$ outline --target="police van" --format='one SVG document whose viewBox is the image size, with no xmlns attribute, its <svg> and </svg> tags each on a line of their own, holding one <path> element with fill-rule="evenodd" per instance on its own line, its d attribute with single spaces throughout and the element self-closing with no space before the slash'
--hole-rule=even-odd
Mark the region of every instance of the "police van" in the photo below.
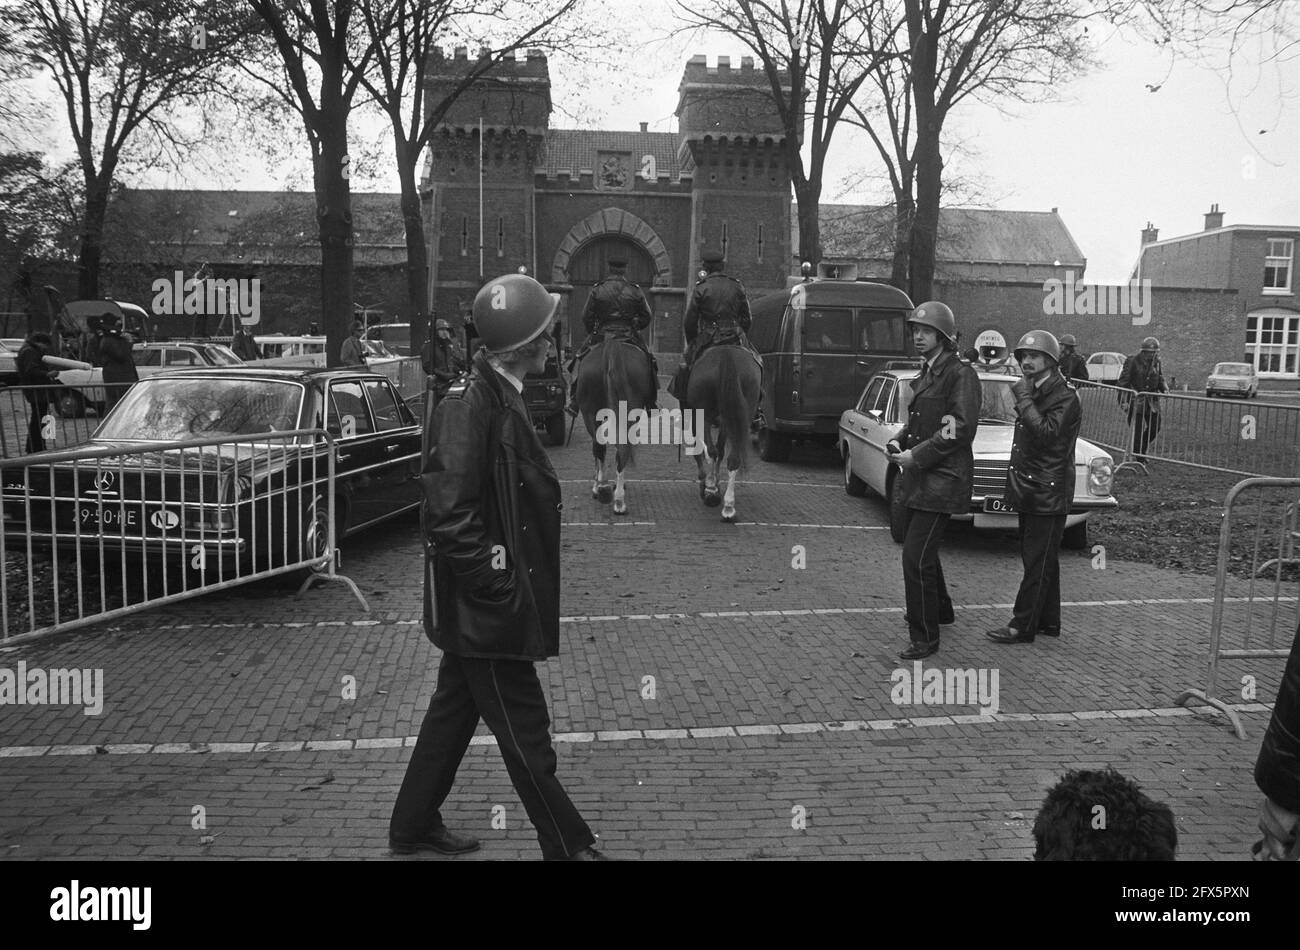
<svg viewBox="0 0 1300 950">
<path fill-rule="evenodd" d="M 870 378 L 894 361 L 916 358 L 908 338 L 906 319 L 914 308 L 907 294 L 887 284 L 855 279 L 853 269 L 840 265 L 837 279 L 809 278 L 780 293 L 765 296 L 751 304 L 752 324 L 748 337 L 762 355 L 764 368 L 763 397 L 757 434 L 760 457 L 766 461 L 786 462 L 793 441 L 835 444 L 841 412 L 855 404 Z"/>
</svg>

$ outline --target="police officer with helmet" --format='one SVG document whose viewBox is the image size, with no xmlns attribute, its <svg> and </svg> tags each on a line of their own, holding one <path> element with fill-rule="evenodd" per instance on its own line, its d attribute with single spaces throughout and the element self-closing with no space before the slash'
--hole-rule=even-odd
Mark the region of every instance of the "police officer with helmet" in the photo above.
<svg viewBox="0 0 1300 950">
<path fill-rule="evenodd" d="M 1080 354 L 1076 352 L 1077 340 L 1073 334 L 1063 334 L 1059 339 L 1061 354 L 1059 364 L 1060 373 L 1067 380 L 1077 380 L 1088 383 L 1089 378 L 1085 358 Z"/>
<path fill-rule="evenodd" d="M 902 557 L 910 645 L 899 654 L 902 660 L 917 660 L 931 655 L 939 649 L 940 625 L 954 622 L 953 605 L 946 586 L 938 553 L 950 515 L 968 511 L 973 488 L 974 466 L 972 444 L 978 425 L 981 403 L 981 386 L 976 371 L 957 357 L 955 316 L 947 305 L 932 300 L 915 308 L 907 322 L 915 347 L 925 362 L 921 374 L 912 381 L 907 423 L 898 436 L 886 445 L 892 461 L 901 468 L 894 490 L 905 511 L 906 523 Z"/>
<path fill-rule="evenodd" d="M 726 256 L 719 249 L 706 249 L 702 255 L 703 272 L 696 284 L 687 306 L 683 326 L 687 347 L 682 363 L 669 388 L 670 393 L 684 403 L 688 388 L 690 368 L 704 350 L 714 344 L 735 343 L 748 344 L 746 335 L 753 321 L 747 296 L 741 281 L 722 272 Z"/>
<path fill-rule="evenodd" d="M 1018 513 L 1019 532 L 1024 572 L 1010 622 L 985 634 L 996 643 L 1013 644 L 1033 642 L 1037 635 L 1059 637 L 1061 624 L 1059 548 L 1074 495 L 1075 475 L 1075 446 L 1081 423 L 1081 404 L 1076 392 L 1060 371 L 1061 347 L 1050 332 L 1035 330 L 1023 335 L 1013 353 L 1024 375 L 1011 386 L 1016 400 L 1017 419 L 1004 493 L 1005 502 Z"/>
<path fill-rule="evenodd" d="M 447 829 L 439 812 L 481 717 L 492 731 L 512 782 L 536 830 L 544 858 L 554 860 L 604 860 L 592 846 L 595 838 L 556 777 L 556 757 L 550 737 L 547 700 L 533 664 L 559 654 L 561 486 L 537 437 L 521 395 L 526 374 L 543 370 L 551 341 L 548 331 L 560 299 L 528 275 L 508 274 L 485 283 L 473 300 L 473 319 L 482 345 L 473 358 L 472 373 L 452 386 L 433 412 L 421 479 L 424 495 L 422 526 L 426 546 L 424 624 L 426 633 L 442 653 L 435 692 L 421 727 L 390 822 L 390 848 L 401 854 L 425 849 L 453 855 L 478 849 L 477 840 Z"/>
<path fill-rule="evenodd" d="M 577 366 L 606 330 L 623 329 L 631 342 L 644 352 L 650 364 L 651 375 L 655 382 L 655 390 L 649 408 L 655 408 L 658 389 L 657 361 L 640 334 L 651 324 L 652 314 L 645 296 L 640 287 L 626 277 L 627 259 L 619 256 L 612 256 L 606 261 L 610 274 L 594 285 L 583 312 L 583 325 L 588 335 L 569 364 L 574 373 L 570 386 L 569 410 L 571 414 L 577 415 Z"/>
</svg>

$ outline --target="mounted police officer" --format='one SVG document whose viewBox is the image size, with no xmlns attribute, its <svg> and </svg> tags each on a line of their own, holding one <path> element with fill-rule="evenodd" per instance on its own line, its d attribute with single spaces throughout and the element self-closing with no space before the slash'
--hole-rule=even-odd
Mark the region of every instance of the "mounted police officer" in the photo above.
<svg viewBox="0 0 1300 950">
<path fill-rule="evenodd" d="M 1038 635 L 1058 637 L 1061 625 L 1059 549 L 1074 496 L 1075 474 L 1075 447 L 1081 423 L 1081 403 L 1074 388 L 1063 375 L 1061 347 L 1052 333 L 1037 330 L 1024 334 L 1013 353 L 1024 375 L 1011 386 L 1016 402 L 1017 419 L 1004 491 L 1005 502 L 1018 513 L 1020 542 L 1024 572 L 1009 624 L 986 633 L 996 643 L 1028 643 Z"/>
<path fill-rule="evenodd" d="M 707 248 L 702 255 L 704 272 L 696 284 L 684 316 L 684 330 L 687 348 L 669 391 L 683 403 L 688 390 L 690 368 L 708 346 L 738 343 L 749 347 L 746 335 L 752 320 L 748 299 L 741 281 L 722 272 L 725 259 L 721 250 Z"/>
<path fill-rule="evenodd" d="M 543 370 L 551 342 L 548 332 L 560 298 L 529 276 L 509 273 L 485 283 L 474 300 L 473 316 L 482 345 L 474 357 L 471 375 L 453 385 L 431 414 L 422 475 L 426 634 L 442 652 L 435 692 L 421 727 L 390 821 L 390 848 L 401 854 L 427 849 L 453 855 L 478 849 L 476 839 L 447 829 L 439 812 L 481 718 L 495 735 L 510 778 L 535 829 L 546 860 L 605 860 L 592 846 L 595 838 L 555 775 L 557 761 L 550 736 L 547 698 L 533 664 L 559 654 L 561 489 L 553 467 L 539 441 L 521 395 L 526 374 Z"/>
<path fill-rule="evenodd" d="M 937 652 L 940 642 L 940 625 L 954 622 L 954 613 L 938 553 L 950 516 L 970 510 L 974 473 L 973 442 L 979 419 L 983 393 L 976 370 L 957 357 L 955 317 L 948 306 L 933 300 L 916 307 L 907 321 L 915 348 L 925 361 L 921 374 L 912 381 L 907 424 L 886 446 L 890 458 L 900 469 L 894 489 L 907 518 L 902 554 L 906 610 L 910 645 L 898 655 L 905 660 L 918 660 Z"/>
<path fill-rule="evenodd" d="M 593 286 L 582 316 L 584 328 L 588 335 L 569 364 L 572 374 L 569 399 L 569 413 L 577 415 L 577 366 L 595 344 L 610 331 L 621 331 L 644 352 L 650 363 L 652 377 L 655 381 L 655 393 L 648 408 L 655 408 L 658 389 L 657 361 L 640 334 L 651 323 L 652 315 L 646 297 L 638 285 L 626 277 L 627 259 L 611 255 L 607 262 L 610 274 Z"/>
<path fill-rule="evenodd" d="M 1061 375 L 1067 380 L 1078 380 L 1084 382 L 1088 382 L 1090 378 L 1087 369 L 1085 357 L 1076 352 L 1077 340 L 1073 334 L 1065 334 L 1058 338 L 1061 352 L 1059 368 Z"/>
</svg>

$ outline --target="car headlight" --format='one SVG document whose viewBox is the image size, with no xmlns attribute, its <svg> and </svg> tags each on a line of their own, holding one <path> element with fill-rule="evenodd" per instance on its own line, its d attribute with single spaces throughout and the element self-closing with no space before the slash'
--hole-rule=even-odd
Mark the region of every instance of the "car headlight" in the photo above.
<svg viewBox="0 0 1300 950">
<path fill-rule="evenodd" d="M 1088 485 L 1089 494 L 1105 497 L 1111 494 L 1113 479 L 1113 461 L 1107 457 L 1096 457 L 1089 460 Z"/>
</svg>

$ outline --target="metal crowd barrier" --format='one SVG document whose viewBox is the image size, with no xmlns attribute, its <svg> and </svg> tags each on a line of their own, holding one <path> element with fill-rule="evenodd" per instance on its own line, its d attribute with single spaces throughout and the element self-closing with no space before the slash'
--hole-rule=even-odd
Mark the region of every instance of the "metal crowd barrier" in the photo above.
<svg viewBox="0 0 1300 950">
<path fill-rule="evenodd" d="M 1219 709 L 1227 716 L 1239 738 L 1247 737 L 1237 712 L 1217 691 L 1220 660 L 1287 659 L 1297 625 L 1297 611 L 1300 607 L 1300 559 L 1296 555 L 1296 543 L 1300 538 L 1300 478 L 1248 478 L 1233 486 L 1226 496 L 1220 537 L 1209 645 L 1208 671 L 1205 689 L 1186 689 L 1174 701 L 1185 706 L 1190 700 Z M 1246 596 L 1226 597 L 1229 559 L 1250 565 Z M 1253 693 L 1242 684 L 1242 699 L 1253 699 Z M 1256 497 L 1253 505 L 1244 499 L 1248 492 Z"/>
<path fill-rule="evenodd" d="M 1083 410 L 1081 436 L 1117 453 L 1117 471 L 1130 466 L 1145 471 L 1147 459 L 1247 476 L 1300 477 L 1300 406 L 1272 404 L 1255 400 L 1233 400 L 1178 394 L 1135 393 L 1131 390 L 1093 382 L 1078 388 Z"/>
<path fill-rule="evenodd" d="M 107 412 L 134 383 L 117 383 L 88 386 L 68 386 L 60 384 L 33 386 L 0 386 L 0 459 L 16 458 L 34 451 L 73 447 L 89 440 Z M 34 448 L 29 444 L 34 437 L 40 444 Z"/>
<path fill-rule="evenodd" d="M 300 595 L 317 580 L 345 583 L 368 613 L 368 604 L 353 581 L 337 572 L 335 439 L 321 428 L 141 445 L 125 450 L 116 447 L 52 452 L 36 460 L 0 459 L 0 505 L 3 509 L 0 555 L 5 567 L 0 579 L 0 642 L 7 643 L 81 626 L 284 573 L 306 569 L 310 572 L 299 589 Z"/>
</svg>

